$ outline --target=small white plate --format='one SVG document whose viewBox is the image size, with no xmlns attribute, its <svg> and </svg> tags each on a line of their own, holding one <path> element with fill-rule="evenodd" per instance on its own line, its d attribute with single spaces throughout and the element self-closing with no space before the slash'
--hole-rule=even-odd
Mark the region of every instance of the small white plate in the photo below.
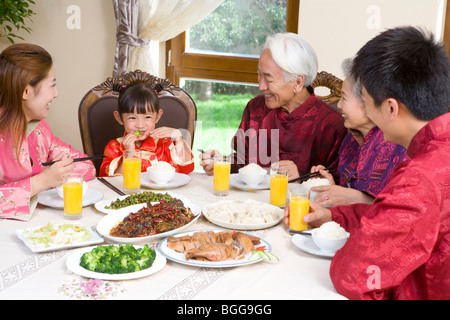
<svg viewBox="0 0 450 320">
<path fill-rule="evenodd" d="M 240 178 L 238 173 L 234 174 L 230 174 L 230 185 L 236 188 L 241 190 L 248 191 L 261 190 L 270 189 L 270 176 L 268 175 L 265 176 L 263 181 L 257 185 L 255 186 L 250 186 L 248 185 Z"/>
<path fill-rule="evenodd" d="M 168 182 L 163 184 L 159 184 L 150 179 L 147 173 L 141 173 L 141 186 L 146 187 L 152 189 L 171 189 L 179 187 L 188 184 L 193 179 L 188 175 L 179 173 L 175 173 L 173 178 L 169 181 Z"/>
<path fill-rule="evenodd" d="M 336 254 L 335 253 L 331 253 L 326 251 L 324 251 L 315 245 L 313 241 L 311 236 L 305 236 L 297 234 L 294 234 L 291 240 L 295 246 L 296 246 L 303 251 L 314 255 L 326 257 L 332 257 Z"/>
<path fill-rule="evenodd" d="M 237 267 L 251 264 L 256 263 L 262 260 L 262 257 L 254 260 L 248 260 L 252 253 L 250 253 L 242 259 L 236 260 L 212 261 L 204 261 L 192 259 L 193 260 L 185 260 L 185 253 L 181 253 L 176 251 L 172 249 L 167 246 L 167 237 L 158 243 L 158 250 L 168 259 L 178 263 L 191 266 L 213 268 Z M 226 231 L 219 229 L 210 229 L 206 230 L 198 230 L 186 232 L 174 235 L 175 237 L 179 237 L 187 235 L 191 235 L 197 232 L 202 232 L 211 231 L 215 232 Z M 260 238 L 261 243 L 254 247 L 260 247 L 264 246 L 267 248 L 267 252 L 272 252 L 271 246 L 269 243 Z"/>
<path fill-rule="evenodd" d="M 59 196 L 56 188 L 48 190 L 38 193 L 38 202 L 44 205 L 55 208 L 64 209 L 64 199 Z M 94 189 L 89 188 L 83 198 L 82 202 L 82 206 L 85 207 L 93 204 L 97 202 L 103 198 L 103 193 Z"/>
<path fill-rule="evenodd" d="M 94 247 L 90 247 L 79 250 L 74 252 L 67 258 L 66 263 L 67 268 L 74 273 L 84 277 L 105 280 L 124 280 L 135 279 L 148 276 L 157 272 L 164 268 L 166 264 L 167 259 L 163 256 L 156 250 L 155 251 L 156 254 L 155 259 L 151 267 L 146 269 L 135 272 L 119 274 L 109 274 L 90 271 L 80 266 L 80 260 L 82 255 L 86 252 L 90 252 Z M 140 248 L 137 245 L 136 248 Z"/>
<path fill-rule="evenodd" d="M 15 233 L 19 239 L 23 241 L 26 246 L 32 251 L 36 253 L 40 253 L 52 251 L 69 249 L 78 247 L 87 246 L 103 243 L 104 239 L 102 238 L 95 232 L 89 227 L 85 228 L 90 232 L 92 236 L 91 240 L 84 242 L 79 242 L 70 244 L 60 245 L 55 244 L 48 247 L 43 247 L 36 245 L 31 244 L 27 238 L 24 235 L 25 230 L 36 230 L 41 228 L 44 226 L 36 226 L 25 229 L 15 230 Z"/>
</svg>

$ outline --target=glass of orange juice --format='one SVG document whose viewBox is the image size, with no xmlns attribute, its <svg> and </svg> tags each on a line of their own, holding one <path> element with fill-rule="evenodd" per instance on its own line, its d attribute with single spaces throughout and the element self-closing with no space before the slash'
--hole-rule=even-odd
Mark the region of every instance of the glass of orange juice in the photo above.
<svg viewBox="0 0 450 320">
<path fill-rule="evenodd" d="M 123 188 L 125 193 L 129 194 L 140 193 L 141 164 L 141 152 L 136 150 L 130 152 L 128 151 L 124 151 L 123 156 Z"/>
<path fill-rule="evenodd" d="M 82 205 L 83 183 L 83 176 L 78 173 L 71 173 L 64 175 L 63 185 L 64 203 L 64 217 L 73 220 L 82 218 Z"/>
<path fill-rule="evenodd" d="M 287 170 L 283 170 L 276 167 L 272 167 L 270 171 L 270 202 L 272 205 L 282 207 L 286 205 L 287 201 L 288 179 L 288 174 Z"/>
<path fill-rule="evenodd" d="M 294 189 L 290 191 L 289 209 L 289 231 L 294 233 L 297 231 L 303 231 L 308 228 L 308 224 L 302 220 L 304 216 L 309 213 L 310 193 L 308 189 L 302 188 L 297 188 L 299 189 Z"/>
<path fill-rule="evenodd" d="M 214 189 L 214 194 L 218 196 L 226 196 L 229 194 L 230 178 L 231 164 L 231 160 L 230 156 L 224 156 L 220 155 L 214 157 L 213 179 Z"/>
</svg>

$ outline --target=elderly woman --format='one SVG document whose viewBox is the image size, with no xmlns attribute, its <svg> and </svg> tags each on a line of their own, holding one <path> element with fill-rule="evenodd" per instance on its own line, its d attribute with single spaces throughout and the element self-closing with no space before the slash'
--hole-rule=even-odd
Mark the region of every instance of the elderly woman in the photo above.
<svg viewBox="0 0 450 320">
<path fill-rule="evenodd" d="M 347 132 L 341 117 L 325 103 L 316 97 L 310 85 L 317 75 L 318 65 L 315 53 L 309 44 L 297 35 L 292 33 L 284 33 L 268 37 L 263 51 L 259 59 L 258 72 L 259 89 L 264 93 L 256 97 L 249 102 L 244 111 L 241 123 L 233 139 L 234 156 L 233 171 L 250 163 L 256 163 L 263 167 L 270 167 L 272 163 L 278 162 L 280 167 L 288 170 L 290 179 L 309 172 L 311 166 L 321 164 L 331 167 L 337 168 L 339 147 Z M 201 164 L 207 174 L 213 174 L 213 166 L 210 157 L 218 151 L 208 151 L 201 155 Z"/>
<path fill-rule="evenodd" d="M 386 142 L 380 129 L 367 117 L 364 104 L 360 97 L 361 87 L 350 75 L 352 64 L 352 59 L 346 59 L 343 64 L 345 78 L 342 88 L 342 97 L 338 104 L 338 108 L 342 111 L 345 126 L 351 131 L 344 139 L 339 152 L 339 185 L 335 185 L 333 177 L 329 172 L 325 171 L 323 165 L 313 166 L 311 172 L 319 172 L 331 182 L 330 186 L 313 187 L 311 190 L 320 192 L 314 199 L 320 206 L 346 205 L 356 203 L 372 203 L 374 198 L 383 189 L 395 167 L 407 157 L 405 148 L 396 144 Z"/>
</svg>

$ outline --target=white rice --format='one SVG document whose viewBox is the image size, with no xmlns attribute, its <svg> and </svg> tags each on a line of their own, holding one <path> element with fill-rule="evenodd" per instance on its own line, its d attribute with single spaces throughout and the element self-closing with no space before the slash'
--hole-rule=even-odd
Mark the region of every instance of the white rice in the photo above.
<svg viewBox="0 0 450 320">
<path fill-rule="evenodd" d="M 162 161 L 159 161 L 157 162 L 148 168 L 148 170 L 153 171 L 158 171 L 160 172 L 165 171 L 169 171 L 173 169 L 173 168 L 170 163 Z"/>
<path fill-rule="evenodd" d="M 205 209 L 206 213 L 208 217 L 214 220 L 220 221 L 233 224 L 264 224 L 277 221 L 283 216 L 283 210 L 265 203 L 254 201 L 256 200 L 233 200 L 235 201 L 222 200 L 209 205 Z"/>
<path fill-rule="evenodd" d="M 306 181 L 301 184 L 303 187 L 309 190 L 312 187 L 320 186 L 325 185 L 330 185 L 330 182 L 327 180 L 329 179 L 321 178 L 314 178 Z"/>
<path fill-rule="evenodd" d="M 338 239 L 347 237 L 348 233 L 340 225 L 333 221 L 332 221 L 325 223 L 316 231 L 316 235 L 320 236 L 318 237 L 333 239 Z"/>
<path fill-rule="evenodd" d="M 260 166 L 254 163 L 251 163 L 246 166 L 240 169 L 239 170 L 240 173 L 253 174 L 265 174 L 268 172 Z"/>
</svg>

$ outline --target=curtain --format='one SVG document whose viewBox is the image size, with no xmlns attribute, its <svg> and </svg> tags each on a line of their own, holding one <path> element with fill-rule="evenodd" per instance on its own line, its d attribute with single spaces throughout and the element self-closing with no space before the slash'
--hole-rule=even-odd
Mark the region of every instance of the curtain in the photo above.
<svg viewBox="0 0 450 320">
<path fill-rule="evenodd" d="M 199 22 L 216 9 L 224 0 L 137 0 L 139 4 L 138 34 L 138 38 L 145 39 L 150 42 L 144 46 L 135 46 L 131 48 L 127 68 L 128 71 L 139 69 L 147 72 L 158 77 L 163 77 L 164 69 L 160 71 L 160 54 L 165 51 L 160 49 L 160 43 L 164 42 L 178 35 Z"/>
<path fill-rule="evenodd" d="M 113 71 L 113 77 L 118 77 L 127 71 L 130 51 L 130 48 L 147 46 L 150 40 L 143 39 L 137 36 L 138 30 L 138 19 L 139 15 L 138 0 L 113 0 L 113 2 L 117 26 L 116 37 L 117 45 L 116 43 L 115 61 Z"/>
</svg>

